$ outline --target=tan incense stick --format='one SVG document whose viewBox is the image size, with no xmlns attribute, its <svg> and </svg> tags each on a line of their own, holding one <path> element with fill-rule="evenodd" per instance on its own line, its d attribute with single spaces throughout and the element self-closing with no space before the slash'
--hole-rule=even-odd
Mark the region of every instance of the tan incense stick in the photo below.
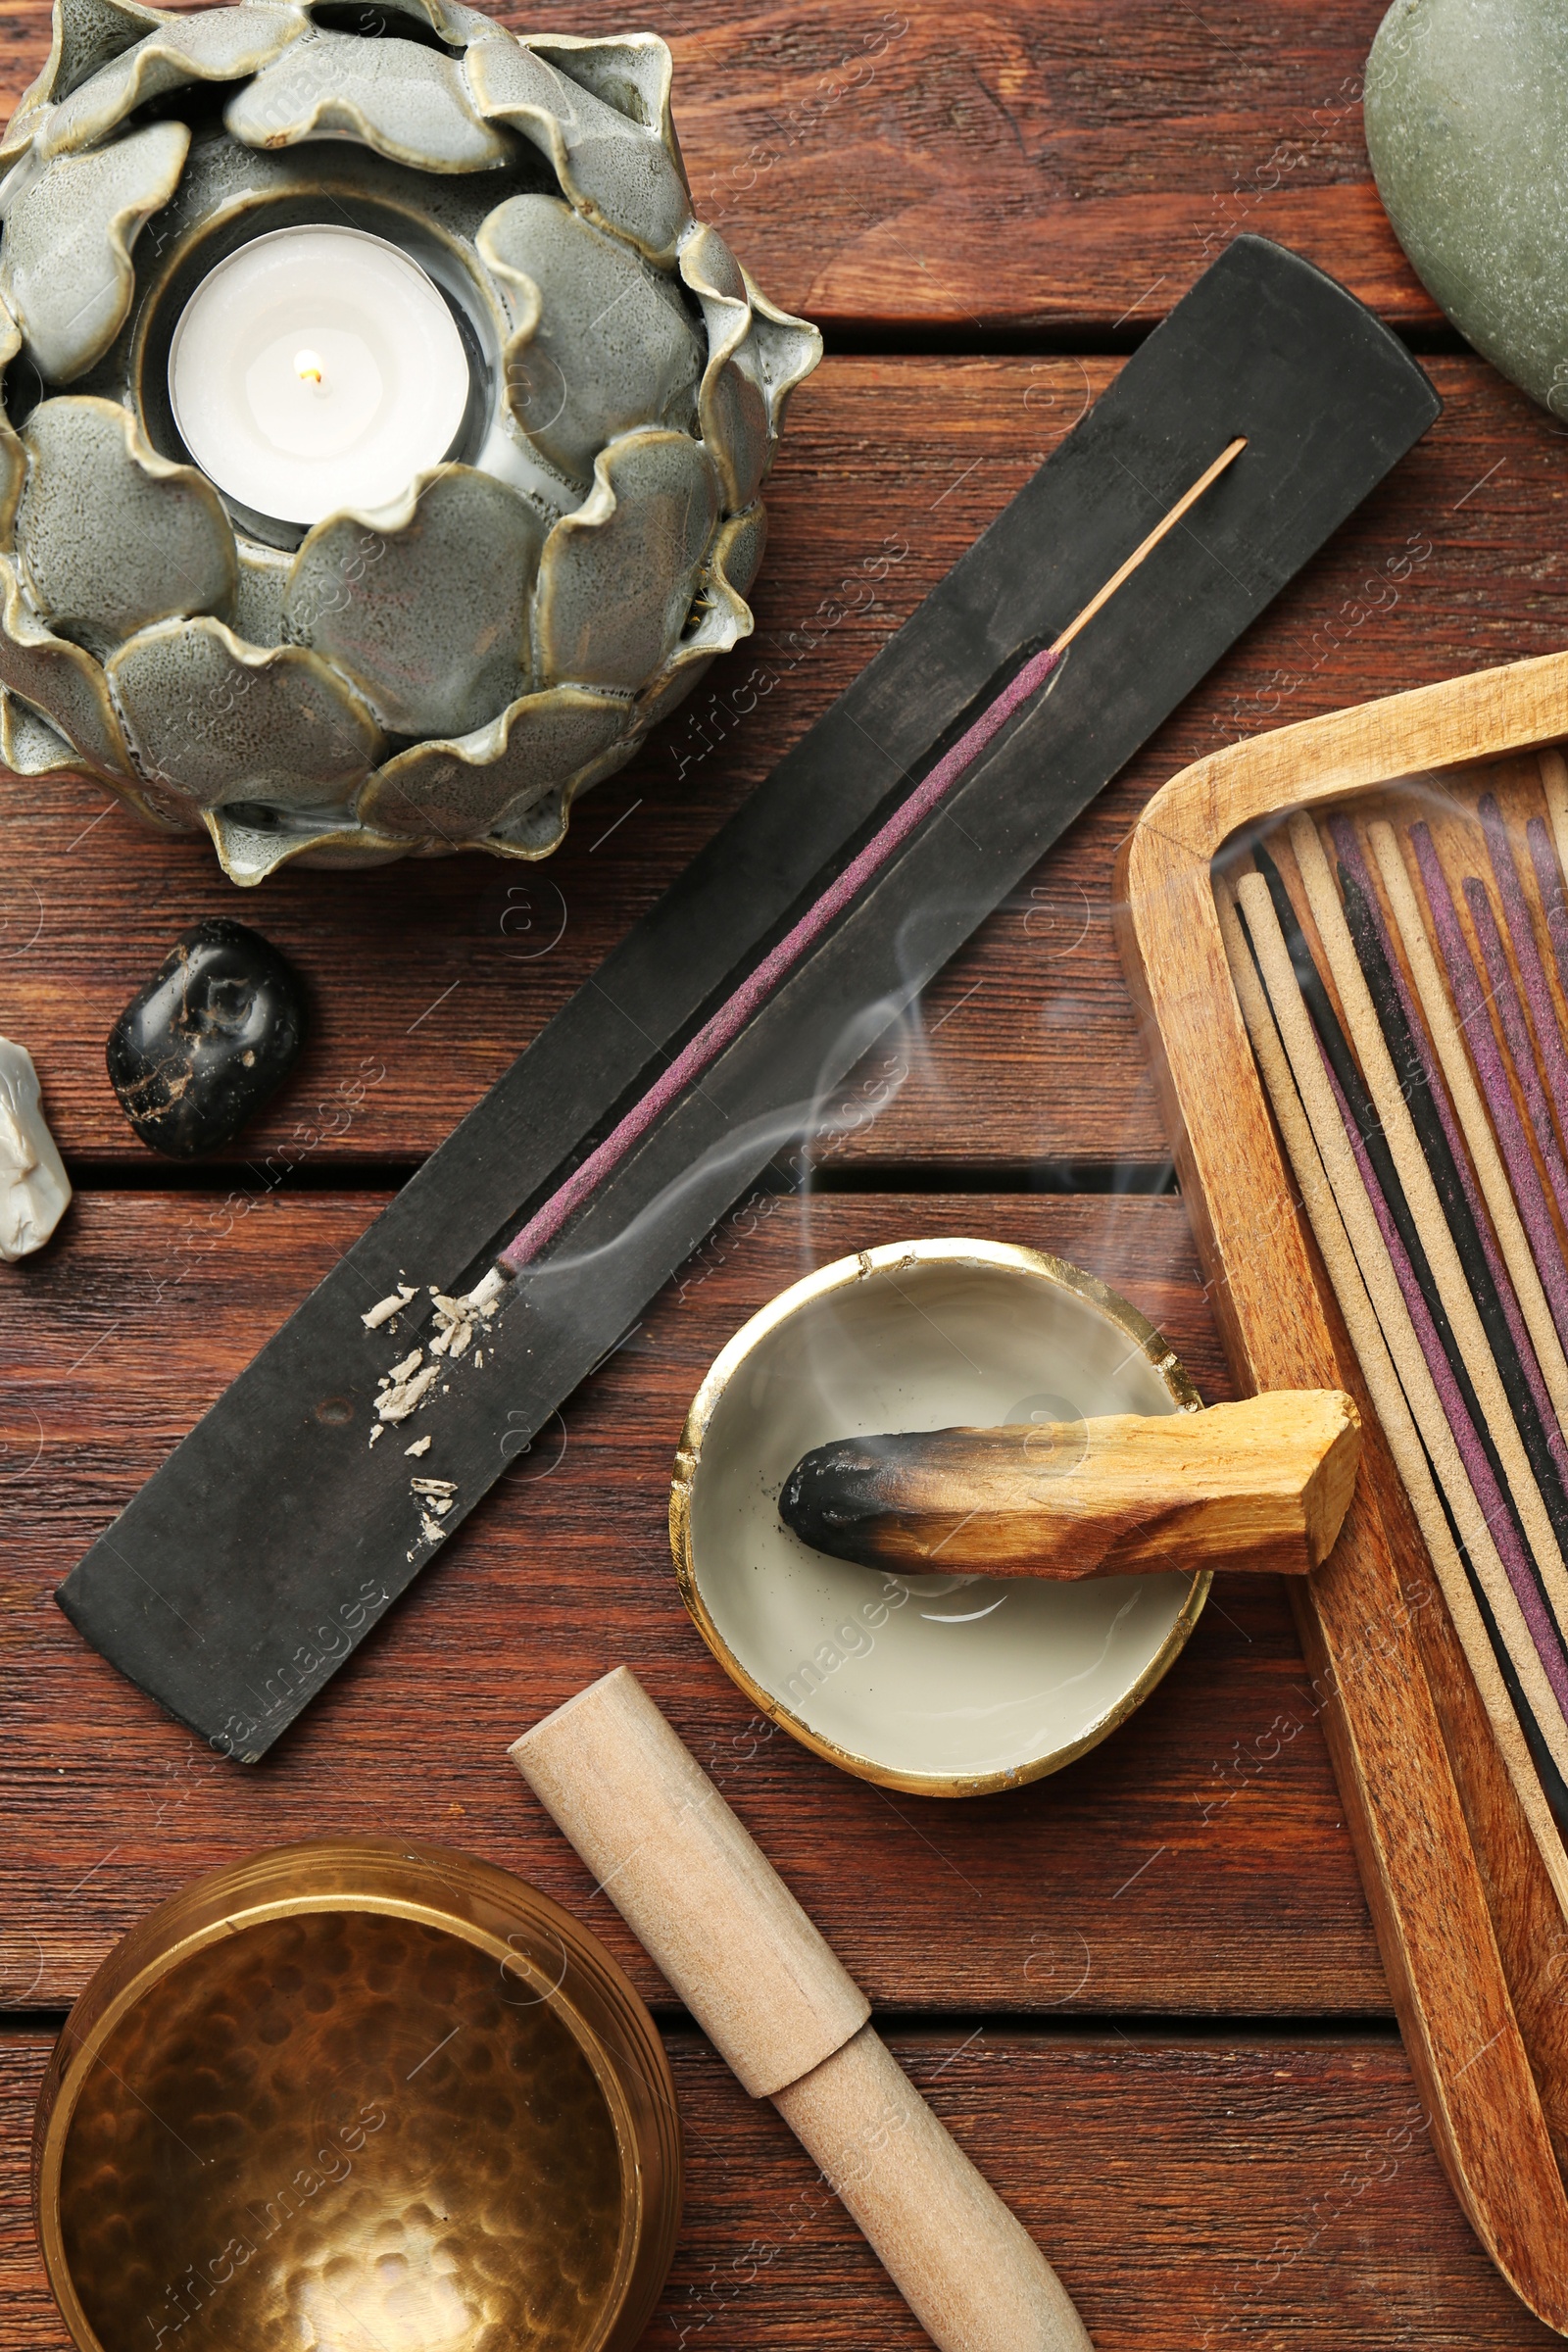
<svg viewBox="0 0 1568 2352">
<path fill-rule="evenodd" d="M 1425 927 L 1410 878 L 1391 824 L 1380 819 L 1369 826 L 1369 841 L 1386 890 L 1423 1011 L 1544 1381 L 1560 1424 L 1568 1434 L 1568 1366 L 1453 1010 Z"/>
<path fill-rule="evenodd" d="M 1425 1359 L 1344 1126 L 1265 882 L 1250 875 L 1238 888 L 1269 995 L 1257 982 L 1232 908 L 1221 906 L 1239 998 L 1320 1247 L 1382 1423 L 1466 1654 L 1540 1843 L 1542 1823 L 1551 1832 L 1543 1852 L 1568 1910 L 1568 1867 L 1427 1465 L 1430 1459 L 1531 1708 L 1559 1771 L 1568 1755 L 1568 1731 L 1471 1484 Z"/>
<path fill-rule="evenodd" d="M 1289 825 L 1292 846 L 1345 1014 L 1349 1034 L 1445 1308 L 1507 1480 L 1525 1537 L 1559 1627 L 1568 1630 L 1568 1574 L 1511 1409 L 1375 1012 L 1315 824 L 1299 811 Z"/>
<path fill-rule="evenodd" d="M 1311 1226 L 1373 1402 L 1503 1760 L 1560 1906 L 1568 1915 L 1568 1861 L 1456 1546 L 1389 1345 L 1375 1311 L 1291 1072 L 1271 1009 L 1230 900 L 1222 888 L 1215 895 L 1237 995 Z M 1409 1348 L 1426 1370 L 1406 1314 Z M 1529 1633 L 1518 1620 L 1526 1648 Z M 1461 1462 L 1458 1476 L 1468 1492 Z"/>
</svg>

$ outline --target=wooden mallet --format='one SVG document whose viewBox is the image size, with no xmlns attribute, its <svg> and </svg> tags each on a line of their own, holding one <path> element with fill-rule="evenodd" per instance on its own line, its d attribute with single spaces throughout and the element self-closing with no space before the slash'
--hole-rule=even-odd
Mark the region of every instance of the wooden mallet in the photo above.
<svg viewBox="0 0 1568 2352">
<path fill-rule="evenodd" d="M 685 2004 L 752 2095 L 770 2099 L 849 2210 L 940 2352 L 1091 2352 L 1090 2340 L 1065 2291 L 1029 2235 L 952 2138 L 869 2024 L 869 2004 L 714 1787 L 626 1667 L 597 1681 L 520 1738 L 510 1750 L 519 1770 Z"/>
<path fill-rule="evenodd" d="M 885 1571 L 1075 1579 L 1208 1566 L 1306 1573 L 1322 1562 L 1340 1530 L 1353 1488 L 1361 1445 L 1359 1415 L 1348 1395 L 1315 1392 L 1279 1392 L 1197 1412 L 875 1436 L 835 1442 L 807 1452 L 785 1481 L 778 1507 L 785 1526 L 818 1551 Z"/>
</svg>

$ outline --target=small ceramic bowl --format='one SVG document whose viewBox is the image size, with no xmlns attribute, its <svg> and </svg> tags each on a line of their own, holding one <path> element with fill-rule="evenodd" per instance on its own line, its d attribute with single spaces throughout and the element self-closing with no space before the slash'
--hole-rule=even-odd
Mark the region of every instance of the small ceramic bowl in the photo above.
<svg viewBox="0 0 1568 2352">
<path fill-rule="evenodd" d="M 791 1287 L 751 1320 L 718 1355 L 690 1407 L 677 1458 L 669 1518 L 680 1592 L 710 1648 L 760 1708 L 815 1752 L 863 1779 L 916 1793 L 954 1797 L 1007 1788 L 1059 1769 L 1112 1732 L 1156 1685 L 1188 1639 L 1209 1590 L 1209 1572 L 1056 1583 L 946 1576 L 896 1577 L 818 1554 L 782 1526 L 776 1505 L 785 1477 L 807 1449 L 836 1439 L 875 1433 L 1198 1409 L 1201 1400 L 1168 1348 L 1145 1318 L 1089 1275 L 1054 1257 L 1015 1247 L 956 1238 L 882 1247 L 837 1262 Z"/>
<path fill-rule="evenodd" d="M 679 2217 L 681 2163 L 674 2091 L 661 2039 L 642 2002 L 599 1942 L 554 1903 L 505 1873 L 446 1849 L 356 1838 L 275 1848 L 186 1889 L 132 1930 L 99 1970 L 73 2011 L 40 2095 L 35 2143 L 35 2212 L 47 2272 L 73 2341 L 83 2352 L 168 2351 L 476 2352 L 526 2342 L 532 2352 L 622 2352 L 640 2338 L 668 2272 Z"/>
</svg>

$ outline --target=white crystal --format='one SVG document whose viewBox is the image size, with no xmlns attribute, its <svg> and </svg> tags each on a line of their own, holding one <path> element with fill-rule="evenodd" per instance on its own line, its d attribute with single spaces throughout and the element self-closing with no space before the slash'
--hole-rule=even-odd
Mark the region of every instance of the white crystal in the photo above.
<svg viewBox="0 0 1568 2352">
<path fill-rule="evenodd" d="M 72 1188 L 41 1109 L 39 1082 L 29 1054 L 21 1046 L 0 1037 L 0 1259 L 10 1263 L 41 1248 L 49 1239 L 71 1200 Z"/>
</svg>

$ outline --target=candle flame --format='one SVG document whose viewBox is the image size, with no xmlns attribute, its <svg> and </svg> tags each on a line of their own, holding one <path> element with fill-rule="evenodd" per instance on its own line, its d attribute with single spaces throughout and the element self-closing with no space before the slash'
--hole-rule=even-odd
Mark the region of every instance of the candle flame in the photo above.
<svg viewBox="0 0 1568 2352">
<path fill-rule="evenodd" d="M 303 349 L 295 354 L 294 366 L 296 373 L 301 380 L 313 383 L 319 389 L 322 383 L 322 371 L 320 360 L 315 352 L 309 349 Z"/>
</svg>

